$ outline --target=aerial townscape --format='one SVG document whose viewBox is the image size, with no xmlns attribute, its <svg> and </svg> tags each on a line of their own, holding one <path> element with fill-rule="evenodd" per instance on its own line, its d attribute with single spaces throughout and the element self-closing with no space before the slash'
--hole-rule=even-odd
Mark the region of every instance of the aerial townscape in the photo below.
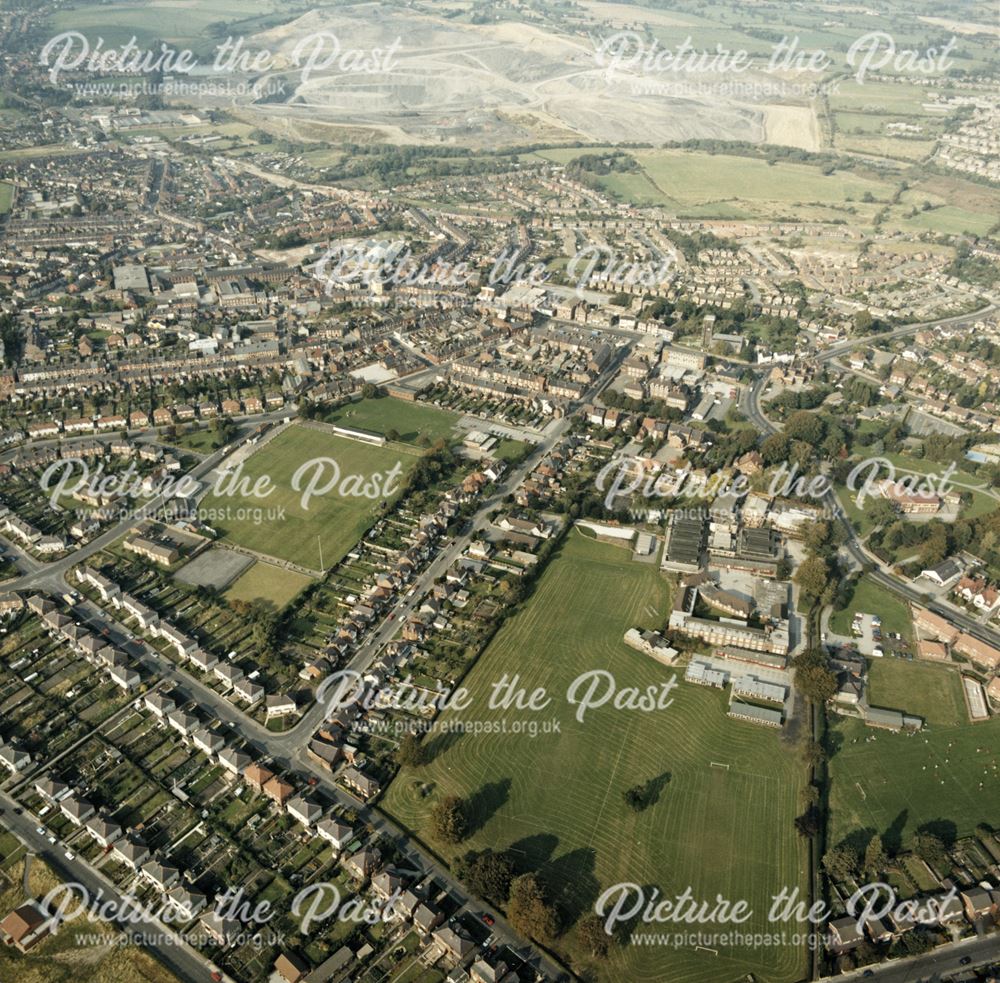
<svg viewBox="0 0 1000 983">
<path fill-rule="evenodd" d="M 1000 12 L 994 0 L 800 0 L 0 0 L 0 983 L 743 983 L 1000 981 Z"/>
</svg>

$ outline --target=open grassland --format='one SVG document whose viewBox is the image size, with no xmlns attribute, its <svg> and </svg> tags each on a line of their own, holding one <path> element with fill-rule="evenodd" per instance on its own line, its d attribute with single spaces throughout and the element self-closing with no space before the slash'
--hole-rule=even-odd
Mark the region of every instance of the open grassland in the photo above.
<svg viewBox="0 0 1000 983">
<path fill-rule="evenodd" d="M 853 79 L 840 82 L 830 95 L 829 100 L 831 109 L 868 115 L 877 117 L 891 114 L 896 117 L 903 116 L 924 116 L 922 106 L 928 99 L 928 91 L 925 86 L 868 79 L 862 82 Z"/>
<path fill-rule="evenodd" d="M 874 706 L 901 710 L 921 717 L 930 725 L 957 726 L 968 720 L 959 672 L 941 666 L 887 657 L 870 660 L 868 701 Z"/>
<path fill-rule="evenodd" d="M 913 232 L 932 231 L 947 234 L 967 233 L 983 235 L 996 226 L 1000 212 L 1000 189 L 966 180 L 957 175 L 930 174 L 910 183 L 909 188 L 900 195 L 899 203 L 891 207 L 886 229 Z"/>
<path fill-rule="evenodd" d="M 830 733 L 838 746 L 830 761 L 831 846 L 855 835 L 863 847 L 871 833 L 881 833 L 890 848 L 904 847 L 923 824 L 933 824 L 957 837 L 972 833 L 978 823 L 995 824 L 1000 811 L 1000 717 L 988 721 L 947 726 L 930 723 L 924 731 L 911 736 L 870 729 L 858 720 L 846 719 L 835 722 Z M 921 692 L 925 683 L 914 681 L 913 706 L 932 698 L 931 692 Z M 940 699 L 950 701 L 949 682 L 942 680 Z M 938 719 L 949 712 L 943 709 L 933 715 Z"/>
<path fill-rule="evenodd" d="M 263 475 L 269 476 L 275 490 L 265 498 L 233 496 L 211 492 L 200 504 L 225 539 L 252 550 L 315 570 L 325 569 L 340 561 L 374 522 L 381 500 L 341 494 L 337 488 L 302 505 L 302 491 L 310 479 L 303 477 L 299 492 L 292 487 L 294 473 L 309 461 L 319 458 L 331 458 L 339 464 L 341 481 L 359 473 L 365 483 L 378 472 L 384 477 L 397 462 L 402 470 L 393 487 L 401 488 L 418 455 L 397 444 L 383 447 L 373 446 L 295 423 L 262 446 L 243 466 L 242 475 L 248 477 L 251 485 Z M 328 465 L 319 481 L 325 486 L 333 471 Z"/>
<path fill-rule="evenodd" d="M 151 46 L 163 41 L 187 48 L 211 61 L 215 56 L 215 48 L 231 35 L 251 34 L 270 23 L 287 19 L 287 15 L 280 15 L 281 4 L 276 0 L 148 0 L 140 4 L 119 3 L 78 5 L 55 11 L 49 21 L 53 33 L 74 30 L 86 35 L 93 49 L 99 37 L 104 39 L 104 49 L 121 46 L 134 37 L 139 46 Z M 227 24 L 227 30 L 215 36 L 212 26 Z"/>
<path fill-rule="evenodd" d="M 696 205 L 732 201 L 763 201 L 779 203 L 840 202 L 851 196 L 857 201 L 867 190 L 877 198 L 885 197 L 887 185 L 840 170 L 825 176 L 817 166 L 779 161 L 772 165 L 760 159 L 719 154 L 715 155 L 677 150 L 656 151 L 639 151 L 635 154 L 652 180 L 672 199 L 682 205 Z"/>
<path fill-rule="evenodd" d="M 404 770 L 389 788 L 383 807 L 451 858 L 470 848 L 508 849 L 522 869 L 536 869 L 570 923 L 591 908 L 601 891 L 624 880 L 657 887 L 669 897 L 690 886 L 696 898 L 746 899 L 756 913 L 746 930 L 766 931 L 765 915 L 772 893 L 803 883 L 807 858 L 792 823 L 804 775 L 795 750 L 773 731 L 727 719 L 725 694 L 680 682 L 672 706 L 654 713 L 597 707 L 578 722 L 565 694 L 578 675 L 597 669 L 612 673 L 618 688 L 660 686 L 673 672 L 623 645 L 622 636 L 627 627 L 662 625 L 669 589 L 655 567 L 631 561 L 629 550 L 591 540 L 573 530 L 527 604 L 503 627 L 464 682 L 472 698 L 468 710 L 446 712 L 442 722 L 479 721 L 497 733 L 446 733 L 426 738 L 434 759 L 420 770 Z M 589 968 L 572 929 L 559 938 L 555 947 L 580 971 L 607 980 L 663 980 L 714 983 L 752 973 L 770 981 L 797 980 L 805 970 L 804 952 L 782 947 L 721 949 L 717 955 L 689 948 L 626 945 L 615 949 L 606 964 Z M 436 801 L 449 793 L 468 797 L 474 832 L 456 848 L 435 842 L 429 818 Z M 552 702 L 543 712 L 529 713 L 487 706 L 492 688 L 504 676 L 517 674 L 526 692 L 544 686 Z M 624 805 L 623 792 L 650 779 L 660 779 L 661 792 L 656 803 L 638 814 Z M 514 734 L 512 726 L 558 721 L 559 733 Z"/>
<path fill-rule="evenodd" d="M 604 191 L 637 205 L 659 205 L 687 217 L 732 219 L 794 215 L 804 220 L 827 221 L 843 219 L 856 226 L 870 226 L 877 212 L 898 192 L 907 164 L 928 156 L 941 127 L 941 120 L 923 115 L 918 98 L 925 94 L 920 87 L 900 85 L 859 86 L 847 82 L 835 99 L 838 149 L 899 159 L 900 163 L 895 174 L 839 169 L 825 176 L 818 165 L 780 160 L 772 164 L 757 158 L 684 149 L 628 150 L 641 166 L 639 171 L 610 173 L 596 178 Z M 886 228 L 914 233 L 925 232 L 985 234 L 998 223 L 1000 191 L 952 175 L 920 174 L 907 177 L 909 187 L 889 209 Z M 599 147 L 550 148 L 536 152 L 532 156 L 564 165 L 580 155 L 622 152 L 621 148 Z M 885 132 L 889 122 L 917 122 L 926 129 L 926 138 L 904 139 Z"/>
<path fill-rule="evenodd" d="M 679 149 L 629 150 L 642 168 L 631 172 L 615 172 L 597 179 L 606 191 L 638 205 L 661 205 L 683 216 L 733 219 L 784 214 L 783 209 L 795 206 L 798 217 L 830 220 L 851 214 L 867 222 L 874 213 L 875 203 L 862 204 L 866 192 L 877 202 L 887 202 L 896 188 L 891 182 L 841 169 L 825 176 L 817 165 L 778 160 L 775 164 L 756 158 Z M 561 148 L 539 152 L 538 156 L 561 164 L 583 154 L 600 154 L 603 148 Z"/>
<path fill-rule="evenodd" d="M 62 144 L 51 144 L 0 151 L 0 161 L 16 161 L 40 157 L 69 156 L 85 153 L 79 149 Z"/>
<path fill-rule="evenodd" d="M 275 610 L 281 610 L 306 586 L 310 583 L 311 579 L 302 574 L 261 561 L 257 561 L 233 583 L 225 593 L 227 600 L 237 600 L 250 601 L 262 600 L 273 606 Z"/>
<path fill-rule="evenodd" d="M 918 210 L 914 216 L 909 214 L 910 209 L 893 208 L 888 223 L 889 229 L 915 233 L 929 231 L 944 234 L 956 234 L 969 233 L 979 235 L 984 235 L 997 224 L 996 215 L 982 214 L 961 207 L 941 205 L 925 210 Z"/>
<path fill-rule="evenodd" d="M 324 416 L 327 422 L 370 430 L 383 434 L 394 429 L 403 442 L 413 442 L 423 434 L 432 441 L 450 436 L 455 423 L 459 417 L 455 413 L 422 403 L 413 403 L 391 397 L 373 398 L 341 405 Z"/>
</svg>

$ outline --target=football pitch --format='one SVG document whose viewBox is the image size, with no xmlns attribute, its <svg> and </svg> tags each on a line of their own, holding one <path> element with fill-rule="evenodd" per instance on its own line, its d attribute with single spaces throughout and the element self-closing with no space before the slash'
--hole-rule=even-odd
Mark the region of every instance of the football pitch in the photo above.
<svg viewBox="0 0 1000 983">
<path fill-rule="evenodd" d="M 868 728 L 858 720 L 844 718 L 832 725 L 831 734 L 839 748 L 830 759 L 831 790 L 830 844 L 834 846 L 855 833 L 881 833 L 890 849 L 905 848 L 921 825 L 932 823 L 960 837 L 972 833 L 980 822 L 995 825 L 1000 812 L 1000 717 L 985 722 L 946 726 L 931 724 L 924 731 L 911 736 Z"/>
<path fill-rule="evenodd" d="M 449 437 L 460 415 L 425 403 L 409 402 L 391 397 L 385 396 L 345 404 L 329 412 L 324 418 L 329 422 L 348 427 L 358 427 L 375 431 L 383 434 L 392 429 L 396 430 L 400 439 L 406 442 L 415 442 L 422 434 L 432 441 Z"/>
<path fill-rule="evenodd" d="M 224 539 L 268 556 L 286 560 L 316 571 L 329 568 L 341 560 L 375 521 L 381 499 L 341 494 L 342 482 L 352 475 L 363 475 L 366 482 L 377 473 L 384 477 L 398 463 L 401 473 L 392 485 L 398 491 L 388 499 L 395 499 L 420 455 L 398 444 L 374 446 L 295 423 L 269 441 L 245 461 L 240 475 L 249 478 L 249 485 L 264 475 L 269 476 L 275 490 L 261 498 L 217 494 L 218 482 L 199 505 L 209 523 L 220 532 Z M 311 470 L 300 477 L 299 490 L 293 489 L 293 477 L 304 464 L 318 458 L 332 458 L 340 468 L 341 484 L 327 493 L 313 497 L 303 506 L 302 492 L 309 484 Z M 334 472 L 329 464 L 316 482 L 322 488 Z"/>
<path fill-rule="evenodd" d="M 726 694 L 678 681 L 672 706 L 650 712 L 604 706 L 587 711 L 581 722 L 565 696 L 577 676 L 596 669 L 612 673 L 616 688 L 661 686 L 675 672 L 624 645 L 622 635 L 629 626 L 661 626 L 668 602 L 668 586 L 655 567 L 633 562 L 627 550 L 590 540 L 573 530 L 526 606 L 502 628 L 464 682 L 472 698 L 468 709 L 443 713 L 441 723 L 479 721 L 499 732 L 426 735 L 434 760 L 419 770 L 403 770 L 388 790 L 383 807 L 450 859 L 472 848 L 508 849 L 523 869 L 535 869 L 571 924 L 591 909 L 602 891 L 629 880 L 672 898 L 689 886 L 696 899 L 714 902 L 716 895 L 748 902 L 755 914 L 740 930 L 769 932 L 766 916 L 772 896 L 783 888 L 806 887 L 807 853 L 792 824 L 805 775 L 797 753 L 773 731 L 726 718 Z M 751 971 L 769 981 L 797 980 L 806 969 L 805 950 L 788 946 L 718 946 L 714 952 L 687 944 L 628 944 L 614 947 L 606 962 L 590 965 L 571 928 L 554 945 L 575 971 L 600 979 L 711 982 L 741 978 Z M 456 848 L 435 841 L 429 816 L 440 796 L 459 794 L 470 801 L 473 835 Z M 517 674 L 527 692 L 544 686 L 552 704 L 535 713 L 487 706 L 493 685 L 505 675 Z M 658 778 L 658 800 L 642 812 L 631 811 L 622 799 L 627 788 Z M 692 926 L 638 925 L 639 931 L 679 931 Z M 537 736 L 512 731 L 536 719 Z M 709 926 L 706 930 L 724 932 L 727 926 Z"/>
</svg>

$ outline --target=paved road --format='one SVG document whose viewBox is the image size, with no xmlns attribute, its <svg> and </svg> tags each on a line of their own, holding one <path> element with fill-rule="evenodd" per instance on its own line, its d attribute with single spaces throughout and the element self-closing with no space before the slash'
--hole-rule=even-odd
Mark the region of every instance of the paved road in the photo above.
<svg viewBox="0 0 1000 983">
<path fill-rule="evenodd" d="M 860 981 L 864 979 L 876 979 L 882 983 L 923 983 L 931 980 L 935 973 L 942 974 L 989 963 L 1000 959 L 1000 937 L 991 936 L 986 938 L 966 939 L 913 959 L 897 960 L 831 978 L 840 981 Z M 925 606 L 950 620 L 972 635 L 990 644 L 1000 646 L 1000 633 L 985 627 L 964 613 L 934 601 L 929 602 L 920 592 L 889 574 L 884 563 L 866 550 L 834 494 L 830 491 L 823 501 L 833 511 L 846 534 L 844 548 L 860 566 L 872 565 L 876 568 L 868 575 L 877 583 L 909 601 Z M 771 435 L 779 429 L 761 412 L 761 395 L 767 384 L 767 373 L 756 378 L 741 394 L 740 409 L 762 434 Z M 906 326 L 891 333 L 890 337 L 901 337 L 937 324 L 970 322 L 995 310 L 992 306 L 969 315 L 926 324 Z M 855 346 L 857 341 L 836 346 L 839 350 L 835 352 L 828 350 L 822 360 L 827 361 Z M 971 960 L 970 964 L 961 963 L 966 958 Z"/>
<path fill-rule="evenodd" d="M 932 321 L 909 324 L 883 333 L 851 339 L 831 346 L 818 354 L 816 360 L 820 363 L 830 361 L 860 346 L 873 344 L 885 340 L 905 337 L 923 330 L 945 325 L 960 325 L 974 322 L 996 311 L 998 306 L 992 303 L 971 313 L 948 317 Z"/>
<path fill-rule="evenodd" d="M 923 606 L 940 615 L 947 618 L 967 633 L 990 645 L 1000 647 L 1000 632 L 982 624 L 975 618 L 956 608 L 928 597 L 921 591 L 892 575 L 888 566 L 865 548 L 833 492 L 829 492 L 822 500 L 843 528 L 846 539 L 843 547 L 860 566 L 875 565 L 869 576 L 876 582 L 910 602 Z M 768 435 L 775 433 L 778 429 L 762 412 L 760 404 L 762 393 L 767 384 L 766 374 L 756 378 L 754 383 L 744 389 L 740 401 L 740 409 L 761 433 Z M 910 325 L 906 331 L 919 330 Z"/>
<path fill-rule="evenodd" d="M 395 840 L 407 860 L 446 883 L 452 896 L 479 914 L 486 913 L 494 919 L 493 934 L 496 940 L 511 947 L 530 965 L 553 980 L 570 979 L 569 974 L 550 957 L 521 940 L 497 909 L 471 898 L 446 867 L 390 819 L 335 785 L 331 774 L 308 757 L 307 742 L 327 714 L 327 707 L 315 702 L 293 729 L 282 734 L 272 733 L 168 659 L 155 653 L 142 639 L 135 638 L 108 614 L 87 600 L 75 606 L 78 617 L 92 626 L 109 626 L 109 640 L 132 655 L 154 679 L 165 681 L 222 721 L 282 769 L 310 777 L 331 798 L 360 817 L 380 833 Z M 489 516 L 558 442 L 570 426 L 572 406 L 519 466 L 512 468 L 490 497 L 481 503 L 465 532 L 445 544 L 424 571 L 419 574 L 405 595 L 398 598 L 390 613 L 364 641 L 349 663 L 349 667 L 361 673 L 371 665 L 381 648 L 392 638 L 434 582 L 464 551 L 477 533 L 489 525 Z M 129 516 L 86 546 L 64 559 L 45 566 L 5 585 L 8 590 L 44 589 L 57 595 L 67 591 L 66 572 L 114 541 L 143 519 L 143 515 Z M 622 346 L 582 400 L 592 400 L 612 380 L 628 350 Z M 207 477 L 224 458 L 247 439 L 249 434 L 201 461 L 190 473 L 197 478 Z M 205 967 L 190 965 L 180 976 L 186 980 L 200 979 Z M 163 496 L 148 504 L 144 514 L 150 514 L 165 501 Z M 22 824 L 30 835 L 38 838 L 30 821 Z M 74 866 L 88 873 L 91 869 L 77 860 Z"/>
<path fill-rule="evenodd" d="M 122 895 L 108 878 L 79 858 L 67 859 L 65 845 L 49 843 L 47 837 L 35 832 L 39 824 L 37 819 L 26 811 L 20 816 L 13 811 L 21 806 L 7 794 L 0 792 L 0 807 L 5 811 L 1 823 L 19 838 L 30 851 L 45 860 L 66 883 L 79 882 L 94 899 L 103 891 L 103 899 L 110 899 L 122 905 Z M 147 940 L 143 944 L 184 983 L 210 980 L 215 967 L 169 928 L 152 919 L 142 918 L 125 927 L 133 934 L 143 934 Z M 84 923 L 77 920 L 77 927 Z"/>
<path fill-rule="evenodd" d="M 971 938 L 948 944 L 927 954 L 912 958 L 895 960 L 856 971 L 826 978 L 837 983 L 860 983 L 864 980 L 872 979 L 882 983 L 933 983 L 942 976 L 964 970 L 987 966 L 1000 960 L 1000 936 L 992 935 L 979 938 Z M 962 963 L 963 959 L 970 959 L 969 963 Z"/>
</svg>

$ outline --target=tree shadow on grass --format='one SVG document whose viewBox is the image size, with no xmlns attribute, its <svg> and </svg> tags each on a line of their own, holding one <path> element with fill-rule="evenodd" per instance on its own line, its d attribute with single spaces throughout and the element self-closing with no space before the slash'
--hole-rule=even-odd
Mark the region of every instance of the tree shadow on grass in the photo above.
<svg viewBox="0 0 1000 983">
<path fill-rule="evenodd" d="M 481 787 L 467 800 L 467 812 L 468 835 L 473 835 L 484 827 L 497 811 L 508 801 L 512 781 L 509 777 L 498 781 L 486 784 Z"/>
<path fill-rule="evenodd" d="M 958 837 L 956 824 L 950 820 L 942 819 L 935 819 L 927 822 L 921 825 L 917 832 L 923 834 L 929 834 L 935 836 L 940 839 L 947 849 L 951 849 L 955 844 Z"/>
<path fill-rule="evenodd" d="M 645 798 L 644 808 L 648 808 L 656 804 L 659 800 L 662 793 L 670 783 L 672 776 L 670 772 L 665 772 L 660 775 L 651 779 L 645 783 L 643 790 Z"/>
<path fill-rule="evenodd" d="M 591 848 L 580 848 L 553 859 L 541 867 L 538 874 L 549 898 L 559 910 L 561 923 L 565 929 L 572 925 L 584 914 L 591 910 L 601 891 L 601 887 L 595 875 L 596 851 Z"/>
<path fill-rule="evenodd" d="M 507 848 L 506 853 L 514 866 L 516 875 L 535 872 L 548 862 L 553 855 L 559 843 L 558 837 L 550 833 L 540 833 L 516 841 Z"/>
<path fill-rule="evenodd" d="M 455 746 L 464 735 L 458 731 L 446 731 L 423 743 L 425 759 L 428 764 Z"/>
<path fill-rule="evenodd" d="M 848 847 L 856 851 L 859 855 L 863 855 L 869 843 L 873 837 L 877 835 L 877 831 L 871 827 L 855 828 L 837 844 L 839 846 Z"/>
<path fill-rule="evenodd" d="M 890 856 L 898 856 L 903 850 L 903 832 L 908 821 L 908 810 L 903 809 L 882 835 L 883 846 Z"/>
</svg>

